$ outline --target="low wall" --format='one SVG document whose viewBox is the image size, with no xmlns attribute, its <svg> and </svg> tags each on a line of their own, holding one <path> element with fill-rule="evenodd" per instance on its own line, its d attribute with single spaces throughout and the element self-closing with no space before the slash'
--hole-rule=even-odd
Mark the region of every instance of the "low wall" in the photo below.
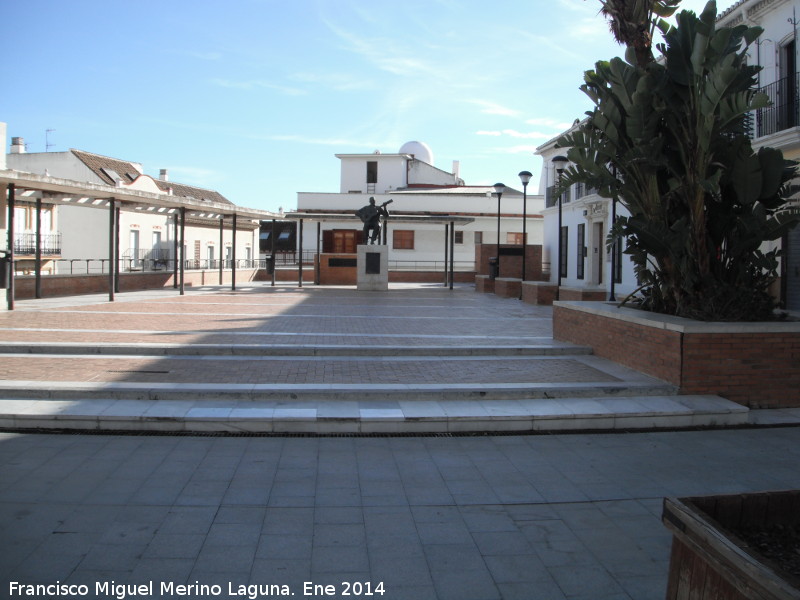
<svg viewBox="0 0 800 600">
<path fill-rule="evenodd" d="M 712 323 L 659 315 L 603 302 L 578 302 L 560 301 L 553 304 L 553 330 L 555 339 L 590 346 L 596 354 L 678 386 L 684 394 L 715 394 L 752 408 L 775 408 L 800 407 L 800 322 Z"/>
<path fill-rule="evenodd" d="M 557 286 L 548 282 L 538 282 L 526 281 L 521 283 L 522 293 L 522 300 L 526 303 L 540 305 L 552 305 L 556 295 Z"/>
<path fill-rule="evenodd" d="M 522 259 L 523 245 L 500 244 L 500 275 L 504 277 L 512 277 L 521 278 L 522 270 Z M 528 245 L 524 247 L 526 262 L 525 266 L 526 274 L 525 279 L 537 281 L 542 279 L 542 245 Z M 497 256 L 497 244 L 477 244 L 475 248 L 475 266 L 479 274 L 489 275 L 489 258 Z"/>
<path fill-rule="evenodd" d="M 521 280 L 512 278 L 496 278 L 494 286 L 495 287 L 494 292 L 497 296 L 508 298 L 519 298 L 521 291 Z"/>
<path fill-rule="evenodd" d="M 80 275 L 45 275 L 41 277 L 41 289 L 43 297 L 52 297 L 99 293 L 107 293 L 109 289 L 109 274 L 82 274 Z M 120 292 L 162 288 L 174 285 L 173 273 L 169 271 L 156 271 L 150 272 L 120 273 L 119 282 Z M 184 286 L 220 285 L 219 270 L 192 270 L 184 273 Z M 14 281 L 15 299 L 35 299 L 35 277 L 16 275 Z M 255 280 L 258 270 L 254 269 L 236 270 L 236 280 L 243 283 Z M 231 270 L 223 271 L 222 285 L 231 283 Z"/>
<path fill-rule="evenodd" d="M 42 294 L 44 298 L 109 292 L 109 274 L 81 274 L 79 275 L 43 275 L 41 279 Z M 124 292 L 169 287 L 175 285 L 171 270 L 150 272 L 120 273 L 120 292 Z M 444 273 L 431 271 L 389 271 L 390 282 L 401 283 L 444 283 Z M 189 287 L 220 284 L 219 270 L 191 270 L 184 273 L 184 286 Z M 17 275 L 14 280 L 16 300 L 35 299 L 35 276 Z M 243 269 L 235 271 L 237 284 L 254 281 L 265 282 L 271 281 L 272 276 L 266 269 Z M 285 283 L 298 283 L 299 272 L 297 268 L 277 269 L 275 273 L 276 282 Z M 454 272 L 454 282 L 459 283 L 475 283 L 475 272 Z M 303 270 L 303 283 L 313 285 L 315 272 L 311 266 L 305 266 Z M 227 270 L 223 272 L 222 285 L 231 284 L 231 271 Z"/>
</svg>

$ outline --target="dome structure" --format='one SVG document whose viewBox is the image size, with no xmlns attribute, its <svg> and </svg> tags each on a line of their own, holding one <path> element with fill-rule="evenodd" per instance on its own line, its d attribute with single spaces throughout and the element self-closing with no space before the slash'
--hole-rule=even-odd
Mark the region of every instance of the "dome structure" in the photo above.
<svg viewBox="0 0 800 600">
<path fill-rule="evenodd" d="M 399 151 L 400 154 L 408 154 L 413 155 L 416 159 L 431 165 L 433 165 L 433 154 L 429 146 L 423 142 L 415 141 L 409 141 L 402 145 Z"/>
</svg>

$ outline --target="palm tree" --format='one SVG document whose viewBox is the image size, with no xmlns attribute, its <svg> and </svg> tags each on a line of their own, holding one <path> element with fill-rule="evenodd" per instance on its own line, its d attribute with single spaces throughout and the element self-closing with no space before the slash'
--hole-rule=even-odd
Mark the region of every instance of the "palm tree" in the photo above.
<svg viewBox="0 0 800 600">
<path fill-rule="evenodd" d="M 795 164 L 784 160 L 779 150 L 764 148 L 755 153 L 743 126 L 745 114 L 768 103 L 766 96 L 754 91 L 758 67 L 747 65 L 746 48 L 762 33 L 759 27 L 716 28 L 716 4 L 710 1 L 699 17 L 689 10 L 679 13 L 677 27 L 658 25 L 665 33 L 660 58 L 638 63 L 652 48 L 651 39 L 643 33 L 641 11 L 661 14 L 678 3 L 673 0 L 600 0 L 620 36 L 631 36 L 627 61 L 618 58 L 598 62 L 581 88 L 596 104 L 583 126 L 559 141 L 573 165 L 566 170 L 561 186 L 582 182 L 599 190 L 602 196 L 618 198 L 631 215 L 618 220 L 612 233 L 615 240 L 624 237 L 642 287 L 641 306 L 658 312 L 711 320 L 769 319 L 775 304 L 767 288 L 777 276 L 777 251 L 761 252 L 762 242 L 777 239 L 799 220 L 797 212 L 786 208 Z"/>
<path fill-rule="evenodd" d="M 644 67 L 653 61 L 652 44 L 653 36 L 656 27 L 662 28 L 666 25 L 662 20 L 671 16 L 675 13 L 681 0 L 600 0 L 602 7 L 600 11 L 608 20 L 610 29 L 616 41 L 627 48 L 632 49 L 636 57 L 635 62 L 636 66 Z"/>
</svg>

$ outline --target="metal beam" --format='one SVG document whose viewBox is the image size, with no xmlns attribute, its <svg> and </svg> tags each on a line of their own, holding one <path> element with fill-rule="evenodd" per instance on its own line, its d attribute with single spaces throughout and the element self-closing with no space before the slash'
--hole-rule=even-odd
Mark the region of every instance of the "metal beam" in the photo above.
<svg viewBox="0 0 800 600">
<path fill-rule="evenodd" d="M 299 221 L 299 227 L 298 242 L 299 252 L 298 250 L 299 257 L 298 261 L 299 267 L 299 287 L 303 287 L 303 263 L 302 259 L 303 251 L 303 244 L 302 240 L 303 236 L 303 221 L 302 217 Z"/>
<path fill-rule="evenodd" d="M 223 285 L 224 258 L 224 234 L 223 236 L 224 228 L 224 215 L 220 215 L 219 222 L 219 285 Z"/>
<path fill-rule="evenodd" d="M 41 282 L 42 253 L 41 250 L 41 221 L 42 201 L 41 197 L 37 197 L 36 200 L 35 235 L 35 299 L 42 299 Z"/>
<path fill-rule="evenodd" d="M 114 265 L 116 261 L 116 206 L 115 199 L 111 197 L 109 204 L 109 246 L 108 250 L 109 254 L 109 301 L 112 302 L 116 299 L 114 297 L 115 289 L 115 279 L 114 274 L 115 272 Z"/>
<path fill-rule="evenodd" d="M 232 218 L 232 265 L 231 263 L 232 279 L 231 288 L 234 292 L 236 289 L 236 270 L 237 266 L 236 255 L 236 248 L 237 226 L 237 217 L 236 213 L 233 213 Z"/>
<path fill-rule="evenodd" d="M 450 227 L 450 255 L 449 278 L 449 289 L 453 290 L 454 280 L 454 256 L 455 224 L 451 222 Z"/>
<path fill-rule="evenodd" d="M 180 296 L 185 294 L 184 280 L 185 272 L 185 234 L 186 212 L 186 208 L 181 206 L 180 211 L 180 253 L 179 282 Z"/>
<path fill-rule="evenodd" d="M 8 310 L 14 310 L 15 283 L 14 248 L 15 222 L 15 184 L 11 182 L 8 186 L 8 242 L 7 267 L 9 270 L 7 294 L 7 306 Z"/>
</svg>

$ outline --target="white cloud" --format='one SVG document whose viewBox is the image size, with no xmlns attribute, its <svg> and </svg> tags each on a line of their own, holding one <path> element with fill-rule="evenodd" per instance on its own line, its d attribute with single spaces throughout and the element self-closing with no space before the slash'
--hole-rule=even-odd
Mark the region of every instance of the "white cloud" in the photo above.
<svg viewBox="0 0 800 600">
<path fill-rule="evenodd" d="M 481 112 L 485 114 L 515 117 L 521 114 L 520 110 L 513 109 L 493 102 L 482 100 L 476 100 L 470 100 L 471 103 L 482 107 Z"/>
</svg>

